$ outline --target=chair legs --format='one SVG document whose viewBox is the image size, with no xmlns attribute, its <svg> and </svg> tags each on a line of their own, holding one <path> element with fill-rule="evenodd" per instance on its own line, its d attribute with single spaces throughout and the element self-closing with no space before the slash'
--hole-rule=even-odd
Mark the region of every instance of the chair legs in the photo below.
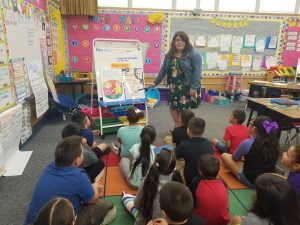
<svg viewBox="0 0 300 225">
<path fill-rule="evenodd" d="M 292 129 L 287 131 L 287 136 L 285 141 L 285 145 L 291 145 L 292 141 L 296 138 L 296 145 L 299 145 L 300 143 L 300 136 L 299 138 L 300 132 L 300 127 L 295 127 L 295 133 L 292 137 Z"/>
</svg>

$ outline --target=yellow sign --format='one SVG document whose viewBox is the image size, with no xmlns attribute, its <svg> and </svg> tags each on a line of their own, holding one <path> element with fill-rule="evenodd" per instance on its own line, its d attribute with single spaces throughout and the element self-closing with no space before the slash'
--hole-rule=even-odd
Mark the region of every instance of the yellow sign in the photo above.
<svg viewBox="0 0 300 225">
<path fill-rule="evenodd" d="M 111 66 L 112 69 L 119 69 L 126 68 L 130 68 L 130 63 L 112 63 Z"/>
</svg>

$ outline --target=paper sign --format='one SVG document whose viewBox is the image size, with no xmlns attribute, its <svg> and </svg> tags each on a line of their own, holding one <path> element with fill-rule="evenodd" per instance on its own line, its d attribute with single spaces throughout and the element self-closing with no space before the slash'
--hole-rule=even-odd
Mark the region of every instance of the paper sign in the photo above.
<svg viewBox="0 0 300 225">
<path fill-rule="evenodd" d="M 244 47 L 250 47 L 248 48 L 254 47 L 255 43 L 255 41 L 256 35 L 245 35 L 244 43 Z"/>
</svg>

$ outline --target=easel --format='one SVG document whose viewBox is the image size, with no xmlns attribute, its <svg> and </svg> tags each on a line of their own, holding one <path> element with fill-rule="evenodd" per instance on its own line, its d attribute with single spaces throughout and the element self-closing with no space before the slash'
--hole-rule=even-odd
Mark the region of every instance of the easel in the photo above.
<svg viewBox="0 0 300 225">
<path fill-rule="evenodd" d="M 128 124 L 118 124 L 104 125 L 101 107 L 112 106 L 117 106 L 137 104 L 145 104 L 145 114 L 146 124 L 148 124 L 147 98 L 145 96 L 144 89 L 142 91 L 144 95 L 140 98 L 128 98 L 118 101 L 114 99 L 108 101 L 104 100 L 105 98 L 105 93 L 103 93 L 102 81 L 104 80 L 103 73 L 106 71 L 119 73 L 123 69 L 130 69 L 138 67 L 143 73 L 143 62 L 142 55 L 141 44 L 138 40 L 116 39 L 102 39 L 94 39 L 93 44 L 93 73 L 96 77 L 97 90 L 98 94 L 99 117 L 100 119 L 100 132 L 101 138 L 104 138 L 104 134 L 103 129 L 113 127 L 118 127 L 123 126 Z M 117 60 L 112 56 L 116 55 L 116 57 L 124 55 L 124 56 L 129 55 L 132 53 L 132 57 L 131 57 L 127 57 L 128 61 L 118 64 Z M 142 76 L 142 88 L 144 88 L 144 80 L 144 76 Z M 92 89 L 91 98 L 93 98 L 93 87 Z M 94 79 L 92 79 L 92 88 L 94 84 Z"/>
</svg>

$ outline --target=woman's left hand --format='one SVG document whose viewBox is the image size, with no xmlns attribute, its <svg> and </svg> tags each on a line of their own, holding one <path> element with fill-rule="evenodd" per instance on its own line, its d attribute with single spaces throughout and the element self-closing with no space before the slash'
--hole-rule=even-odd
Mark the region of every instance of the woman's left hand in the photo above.
<svg viewBox="0 0 300 225">
<path fill-rule="evenodd" d="M 190 89 L 190 95 L 192 98 L 196 98 L 196 95 L 197 93 L 195 89 Z"/>
</svg>

